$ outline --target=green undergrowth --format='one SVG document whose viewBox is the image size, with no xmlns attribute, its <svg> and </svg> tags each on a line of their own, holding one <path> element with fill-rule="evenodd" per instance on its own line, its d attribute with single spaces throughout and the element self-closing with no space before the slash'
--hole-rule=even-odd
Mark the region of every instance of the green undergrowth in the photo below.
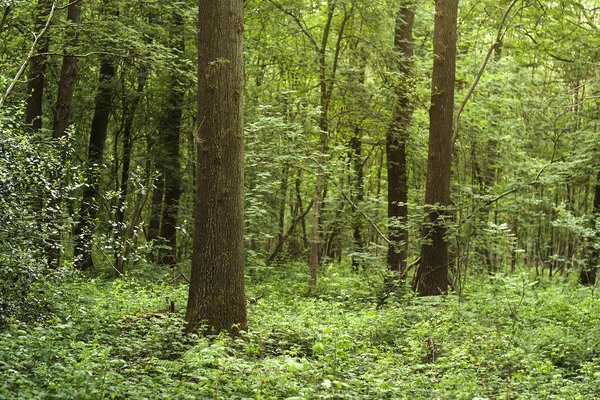
<svg viewBox="0 0 600 400">
<path fill-rule="evenodd" d="M 590 399 L 600 397 L 600 301 L 591 291 L 568 282 L 540 282 L 515 276 L 473 278 L 460 297 L 416 298 L 408 292 L 380 300 L 381 277 L 374 273 L 355 272 L 333 265 L 322 271 L 318 297 L 307 299 L 304 266 L 291 264 L 250 272 L 248 287 L 249 332 L 233 340 L 225 335 L 213 339 L 184 334 L 183 315 L 187 290 L 184 284 L 173 285 L 168 279 L 157 283 L 131 276 L 116 280 L 80 279 L 65 286 L 57 315 L 44 323 L 25 325 L 14 322 L 0 334 L 0 399 L 443 399 Z M 175 303 L 176 313 L 168 313 L 170 301 Z"/>
</svg>

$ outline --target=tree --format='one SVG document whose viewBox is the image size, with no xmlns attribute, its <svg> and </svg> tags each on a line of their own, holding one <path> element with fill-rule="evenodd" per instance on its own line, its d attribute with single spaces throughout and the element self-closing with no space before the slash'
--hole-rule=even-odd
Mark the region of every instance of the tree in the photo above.
<svg viewBox="0 0 600 400">
<path fill-rule="evenodd" d="M 592 215 L 593 228 L 596 233 L 590 240 L 588 252 L 589 254 L 588 261 L 582 268 L 580 272 L 579 281 L 584 285 L 588 285 L 592 286 L 596 284 L 596 278 L 598 266 L 600 259 L 600 249 L 598 249 L 598 238 L 600 235 L 598 232 L 598 225 L 600 221 L 600 172 L 597 172 L 596 181 L 594 187 L 593 208 Z"/>
<path fill-rule="evenodd" d="M 196 329 L 203 321 L 207 324 L 209 332 L 229 331 L 233 334 L 247 328 L 246 304 L 244 283 L 243 190 L 244 179 L 243 158 L 243 64 L 242 56 L 243 26 L 243 0 L 198 0 L 198 113 L 194 245 L 186 320 L 190 331 Z"/>
<path fill-rule="evenodd" d="M 388 176 L 388 229 L 390 242 L 387 255 L 387 264 L 389 269 L 403 274 L 406 269 L 406 263 L 408 244 L 408 231 L 406 227 L 408 211 L 408 193 L 406 147 L 408 136 L 408 131 L 412 117 L 413 105 L 410 97 L 413 62 L 413 43 L 412 32 L 415 14 L 412 3 L 403 1 L 397 16 L 395 31 L 394 46 L 398 54 L 397 64 L 400 82 L 396 86 L 396 93 L 397 97 L 393 112 L 393 119 L 388 131 L 386 139 L 387 168 Z"/>
<path fill-rule="evenodd" d="M 55 107 L 56 110 L 54 118 L 53 129 L 53 138 L 61 138 L 66 132 L 70 119 L 72 98 L 77 75 L 77 58 L 73 53 L 73 49 L 68 49 L 63 59 L 58 87 L 57 101 Z M 70 29 L 68 35 L 67 44 L 72 47 L 78 46 L 78 35 L 77 26 L 79 22 L 81 14 L 81 7 L 79 2 L 73 2 L 69 4 L 67 18 L 70 24 Z"/>
<path fill-rule="evenodd" d="M 38 131 L 42 126 L 42 114 L 43 94 L 45 83 L 46 59 L 49 46 L 48 38 L 44 37 L 39 40 L 39 47 L 38 54 L 30 59 L 30 68 L 28 76 L 28 81 L 27 92 L 29 96 L 27 99 L 25 119 L 26 124 L 30 125 L 33 131 Z M 36 10 L 36 16 L 34 30 L 34 36 L 41 36 L 45 26 L 48 21 L 53 6 L 52 1 L 46 0 L 38 0 Z"/>
<path fill-rule="evenodd" d="M 445 217 L 449 215 L 447 209 L 450 204 L 450 184 L 452 160 L 453 136 L 454 94 L 456 52 L 458 0 L 436 0 L 435 7 L 434 38 L 434 59 L 432 75 L 432 89 L 430 114 L 428 159 L 425 201 L 425 218 L 420 266 L 417 273 L 418 291 L 421 296 L 440 295 L 448 290 L 448 244 L 446 237 Z"/>
<path fill-rule="evenodd" d="M 98 89 L 94 114 L 92 122 L 86 166 L 86 183 L 80 208 L 79 221 L 75 230 L 75 243 L 74 254 L 76 268 L 83 270 L 88 270 L 94 267 L 92 256 L 92 240 L 98 214 L 98 208 L 100 188 L 100 176 L 99 169 L 103 161 L 105 143 L 106 139 L 114 89 L 113 79 L 115 75 L 115 64 L 110 56 L 101 56 Z"/>
</svg>

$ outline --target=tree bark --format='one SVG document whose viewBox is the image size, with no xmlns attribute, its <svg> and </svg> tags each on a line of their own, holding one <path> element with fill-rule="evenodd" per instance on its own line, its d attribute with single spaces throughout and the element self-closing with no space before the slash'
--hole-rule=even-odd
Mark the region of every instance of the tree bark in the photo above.
<svg viewBox="0 0 600 400">
<path fill-rule="evenodd" d="M 432 76 L 432 90 L 430 114 L 430 129 L 425 202 L 425 221 L 423 229 L 424 242 L 421 249 L 421 262 L 417 273 L 418 293 L 422 296 L 438 295 L 448 291 L 448 243 L 445 237 L 444 217 L 450 204 L 450 186 L 453 139 L 453 122 L 457 21 L 458 0 L 436 0 L 435 5 L 434 38 L 434 60 Z"/>
<path fill-rule="evenodd" d="M 412 34 L 415 12 L 411 2 L 403 2 L 397 15 L 394 45 L 398 55 L 398 71 L 400 72 L 402 81 L 397 84 L 396 89 L 397 98 L 393 113 L 393 119 L 388 131 L 386 139 L 386 146 L 388 181 L 388 233 L 390 242 L 387 254 L 387 267 L 403 276 L 407 266 L 408 240 L 407 218 L 408 214 L 408 191 L 406 149 L 410 124 L 412 119 L 413 107 L 410 96 L 413 64 L 413 41 Z"/>
<path fill-rule="evenodd" d="M 64 136 L 69 125 L 72 100 L 77 74 L 77 67 L 78 63 L 77 59 L 72 53 L 72 49 L 67 49 L 67 53 L 64 55 L 61 70 L 58 88 L 58 92 L 53 125 L 53 138 L 59 138 Z M 78 35 L 77 26 L 80 20 L 81 8 L 79 2 L 74 2 L 69 5 L 67 18 L 70 24 L 70 34 L 67 40 L 67 45 L 72 48 L 76 46 L 78 42 Z"/>
<path fill-rule="evenodd" d="M 208 332 L 214 333 L 227 329 L 232 335 L 247 328 L 246 304 L 244 282 L 244 261 L 243 210 L 244 206 L 243 133 L 243 0 L 198 0 L 199 20 L 197 35 L 199 51 L 198 56 L 198 119 L 194 248 L 188 301 L 186 313 L 187 330 L 192 331 L 202 323 L 206 324 Z"/>
<path fill-rule="evenodd" d="M 173 74 L 169 87 L 170 91 L 167 102 L 165 116 L 160 125 L 159 130 L 162 136 L 160 145 L 163 146 L 166 158 L 163 162 L 164 188 L 164 204 L 162 210 L 160 236 L 166 240 L 166 244 L 170 249 L 161 250 L 160 262 L 173 266 L 178 263 L 177 256 L 177 220 L 181 190 L 180 138 L 181 120 L 185 94 L 185 86 L 181 83 L 185 80 L 177 74 Z M 170 44 L 182 55 L 185 50 L 183 18 L 175 11 L 173 17 L 173 31 L 174 43 Z M 178 68 L 184 68 L 180 64 Z"/>
<path fill-rule="evenodd" d="M 49 42 L 46 37 L 42 37 L 38 43 L 39 47 L 38 54 L 30 59 L 30 69 L 28 74 L 27 99 L 26 103 L 25 122 L 32 131 L 38 131 L 42 126 L 42 116 L 43 94 L 45 82 L 46 60 L 47 56 L 43 54 L 48 52 Z M 52 1 L 46 0 L 38 0 L 36 8 L 36 16 L 34 28 L 34 35 L 40 35 L 45 26 L 52 7 Z"/>
<path fill-rule="evenodd" d="M 100 173 L 99 169 L 103 161 L 104 147 L 106 139 L 114 89 L 113 80 L 115 73 L 115 67 L 112 59 L 105 56 L 101 57 L 98 91 L 94 114 L 92 122 L 86 167 L 86 184 L 83 193 L 79 216 L 79 221 L 75 230 L 75 245 L 74 250 L 75 266 L 81 270 L 88 270 L 93 268 L 92 251 L 92 243 L 94 226 L 98 213 L 98 198 L 100 186 Z"/>
</svg>

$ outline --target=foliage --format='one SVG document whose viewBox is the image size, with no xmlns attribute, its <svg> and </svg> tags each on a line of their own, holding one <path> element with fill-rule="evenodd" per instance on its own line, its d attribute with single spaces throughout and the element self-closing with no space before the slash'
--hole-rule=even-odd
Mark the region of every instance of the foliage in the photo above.
<svg viewBox="0 0 600 400">
<path fill-rule="evenodd" d="M 51 284 L 68 275 L 67 270 L 62 268 L 49 268 L 46 259 L 46 252 L 52 250 L 60 252 L 61 248 L 55 239 L 69 227 L 64 224 L 60 202 L 62 198 L 71 196 L 77 185 L 64 182 L 73 177 L 70 168 L 63 170 L 61 156 L 58 150 L 68 151 L 69 145 L 65 142 L 57 147 L 48 139 L 32 137 L 24 132 L 22 125 L 14 120 L 19 113 L 9 109 L 12 115 L 0 114 L 0 213 L 0 329 L 13 319 L 24 321 L 37 320 L 49 312 L 60 293 Z"/>
<path fill-rule="evenodd" d="M 206 338 L 185 334 L 180 313 L 168 314 L 169 302 L 174 299 L 177 309 L 185 302 L 186 288 L 165 283 L 143 283 L 129 276 L 114 281 L 76 280 L 65 287 L 66 298 L 57 317 L 45 323 L 25 325 L 15 322 L 1 335 L 0 358 L 0 398 L 162 398 L 177 399 L 210 398 L 252 398 L 275 399 L 327 398 L 462 399 L 506 397 L 524 399 L 547 398 L 575 399 L 594 398 L 600 394 L 598 361 L 600 354 L 593 344 L 600 340 L 599 302 L 588 289 L 578 288 L 569 282 L 551 282 L 501 275 L 475 281 L 468 287 L 468 297 L 421 299 L 410 296 L 388 300 L 383 308 L 377 308 L 377 274 L 355 275 L 344 267 L 330 266 L 324 273 L 319 297 L 308 299 L 297 294 L 305 292 L 306 280 L 301 265 L 283 265 L 262 282 L 249 285 L 250 331 L 235 339 L 225 336 Z"/>
</svg>

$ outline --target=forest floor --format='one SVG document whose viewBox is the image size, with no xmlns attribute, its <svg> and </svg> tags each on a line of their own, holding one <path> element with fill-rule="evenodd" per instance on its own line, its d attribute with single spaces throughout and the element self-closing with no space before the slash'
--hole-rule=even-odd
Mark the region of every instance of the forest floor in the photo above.
<svg viewBox="0 0 600 400">
<path fill-rule="evenodd" d="M 43 323 L 27 324 L 14 323 L 0 334 L 0 399 L 390 399 L 600 399 L 600 296 L 567 280 L 535 280 L 517 275 L 473 278 L 461 297 L 417 298 L 408 294 L 389 297 L 383 306 L 378 307 L 382 277 L 374 272 L 352 273 L 349 269 L 334 265 L 322 271 L 317 298 L 307 298 L 305 266 L 293 264 L 248 271 L 249 331 L 235 340 L 225 336 L 209 339 L 183 333 L 183 316 L 187 291 L 185 283 L 173 285 L 167 277 L 131 275 L 123 279 L 75 279 L 56 293 L 57 316 Z M 176 313 L 166 313 L 170 300 L 175 300 Z"/>
</svg>

